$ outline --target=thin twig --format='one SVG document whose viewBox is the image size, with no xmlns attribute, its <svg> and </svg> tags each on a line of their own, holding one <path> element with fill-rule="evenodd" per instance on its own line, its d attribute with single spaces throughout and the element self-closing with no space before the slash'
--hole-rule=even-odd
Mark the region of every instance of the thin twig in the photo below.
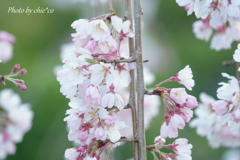
<svg viewBox="0 0 240 160">
<path fill-rule="evenodd" d="M 110 10 L 113 16 L 114 15 L 116 14 L 116 13 L 114 9 L 113 10 L 112 0 L 109 0 L 109 4 Z"/>
<path fill-rule="evenodd" d="M 161 93 L 161 91 L 157 91 L 155 90 L 151 91 L 145 90 L 144 94 L 149 95 L 158 95 L 158 97 Z"/>
<path fill-rule="evenodd" d="M 225 60 L 227 61 L 223 61 L 222 64 L 222 65 L 227 66 L 233 65 L 237 63 L 233 60 Z"/>
<path fill-rule="evenodd" d="M 127 59 L 123 58 L 122 58 L 118 60 L 106 59 L 102 59 L 96 58 L 97 61 L 107 63 L 129 63 L 136 62 L 136 58 L 133 58 L 131 57 Z"/>
</svg>

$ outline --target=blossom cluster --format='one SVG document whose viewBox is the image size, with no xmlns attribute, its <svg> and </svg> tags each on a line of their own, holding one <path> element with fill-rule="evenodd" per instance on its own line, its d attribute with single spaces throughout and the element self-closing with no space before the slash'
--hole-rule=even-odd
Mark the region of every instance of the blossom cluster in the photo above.
<svg viewBox="0 0 240 160">
<path fill-rule="evenodd" d="M 14 154 L 16 150 L 16 146 L 15 143 L 17 143 L 21 142 L 24 135 L 31 127 L 32 123 L 33 113 L 30 109 L 30 104 L 21 104 L 21 100 L 18 94 L 14 93 L 13 90 L 9 89 L 5 89 L 0 92 L 0 159 L 4 159 L 8 154 Z"/>
<path fill-rule="evenodd" d="M 109 146 L 119 141 L 122 137 L 120 129 L 127 127 L 123 121 L 118 120 L 117 113 L 125 108 L 126 104 L 122 96 L 119 92 L 131 82 L 129 71 L 134 68 L 134 64 L 128 62 L 129 59 L 128 38 L 132 38 L 134 34 L 130 29 L 130 20 L 124 20 L 114 15 L 108 15 L 102 17 L 94 18 L 90 20 L 84 19 L 80 19 L 73 22 L 72 26 L 76 31 L 76 33 L 72 34 L 75 45 L 75 51 L 64 56 L 63 65 L 62 69 L 57 74 L 57 79 L 61 85 L 60 91 L 68 98 L 70 99 L 69 106 L 72 108 L 67 111 L 68 116 L 64 119 L 67 123 L 69 129 L 68 140 L 78 143 L 81 147 L 77 148 L 66 149 L 65 156 L 68 159 L 99 159 L 102 152 Z"/>
<path fill-rule="evenodd" d="M 189 122 L 193 115 L 193 113 L 192 109 L 197 107 L 198 103 L 195 97 L 191 95 L 188 95 L 185 89 L 186 88 L 175 88 L 169 89 L 161 87 L 158 86 L 169 81 L 176 81 L 183 85 L 190 90 L 191 90 L 195 83 L 194 82 L 191 68 L 188 67 L 190 66 L 186 66 L 185 68 L 178 72 L 176 76 L 168 79 L 162 82 L 157 85 L 154 91 L 155 92 L 159 93 L 160 97 L 163 99 L 165 112 L 165 120 L 162 125 L 160 131 L 160 133 L 161 137 L 165 138 L 167 137 L 172 138 L 176 138 L 178 135 L 178 129 L 182 129 L 185 127 L 185 123 Z"/>
<path fill-rule="evenodd" d="M 219 83 L 219 85 L 223 85 L 217 89 L 217 96 L 220 100 L 216 100 L 204 93 L 200 94 L 200 98 L 202 102 L 196 111 L 196 115 L 199 116 L 191 122 L 191 126 L 197 128 L 197 133 L 202 136 L 206 136 L 209 142 L 210 146 L 216 148 L 221 146 L 230 147 L 239 147 L 240 145 L 240 99 L 239 101 L 240 93 L 240 83 L 236 77 L 228 75 L 227 73 L 222 73 L 222 76 L 229 79 L 227 83 L 223 82 Z M 239 47 L 240 49 L 240 44 L 238 44 L 238 48 L 235 51 L 233 58 L 236 62 L 240 62 L 240 54 Z"/>
<path fill-rule="evenodd" d="M 193 31 L 197 39 L 208 41 L 212 35 L 211 43 L 210 47 L 218 51 L 222 49 L 230 49 L 232 42 L 240 40 L 240 1 L 236 0 L 175 0 L 181 6 L 185 6 L 189 16 L 194 12 L 197 18 L 202 20 L 194 21 L 193 27 Z M 215 31 L 214 33 L 213 35 L 213 31 Z"/>
<path fill-rule="evenodd" d="M 13 48 L 12 44 L 15 43 L 16 40 L 14 36 L 11 34 L 5 31 L 0 31 L 0 62 L 6 63 L 8 61 L 12 58 L 13 52 Z"/>
<path fill-rule="evenodd" d="M 184 138 L 179 138 L 175 140 L 172 144 L 165 145 L 166 140 L 160 136 L 156 136 L 158 137 L 155 137 L 154 142 L 156 144 L 147 147 L 147 149 L 151 151 L 151 152 L 154 156 L 155 159 L 158 159 L 157 154 L 156 156 L 155 152 L 159 154 L 160 160 L 190 160 L 192 159 L 191 154 L 192 145 L 190 144 L 188 144 L 188 140 Z M 164 147 L 172 150 L 175 153 L 166 153 L 162 151 L 158 151 L 163 148 L 165 148 Z"/>
</svg>

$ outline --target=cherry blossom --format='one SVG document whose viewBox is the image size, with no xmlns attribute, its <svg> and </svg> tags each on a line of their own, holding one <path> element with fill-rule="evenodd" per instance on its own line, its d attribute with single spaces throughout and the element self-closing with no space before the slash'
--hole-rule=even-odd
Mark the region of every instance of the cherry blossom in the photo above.
<svg viewBox="0 0 240 160">
<path fill-rule="evenodd" d="M 240 132 L 237 130 L 233 130 L 226 124 L 222 124 L 221 122 L 223 117 L 219 115 L 215 114 L 214 110 L 213 109 L 213 105 L 216 101 L 215 99 L 204 93 L 200 93 L 200 99 L 202 102 L 195 111 L 197 118 L 193 119 L 190 123 L 190 126 L 196 128 L 197 133 L 201 136 L 206 136 L 209 142 L 209 145 L 214 148 L 217 148 L 221 146 L 230 147 L 236 147 L 240 146 Z"/>
<path fill-rule="evenodd" d="M 195 84 L 194 80 L 191 78 L 193 77 L 191 68 L 190 68 L 188 64 L 184 69 L 180 70 L 177 74 L 176 77 L 171 77 L 170 80 L 173 81 L 178 81 L 179 83 L 184 85 L 187 89 L 192 90 L 192 88 Z"/>
<path fill-rule="evenodd" d="M 8 61 L 12 58 L 13 54 L 13 45 L 11 44 L 15 43 L 16 40 L 14 36 L 11 34 L 5 31 L 0 31 L 0 62 L 6 63 Z"/>
<path fill-rule="evenodd" d="M 209 40 L 212 34 L 212 30 L 213 30 L 209 25 L 208 20 L 199 20 L 193 23 L 193 31 L 196 37 L 196 38 L 207 41 Z"/>
<path fill-rule="evenodd" d="M 31 129 L 32 123 L 33 113 L 30 109 L 30 104 L 21 104 L 21 100 L 18 94 L 14 93 L 13 90 L 9 89 L 5 89 L 0 92 L 0 110 L 1 114 L 0 129 L 0 159 L 4 159 L 8 154 L 14 154 L 16 150 L 15 142 L 16 143 L 17 143 L 21 142 L 25 133 Z"/>
<path fill-rule="evenodd" d="M 69 130 L 68 135 L 68 139 L 79 145 L 79 148 L 73 148 L 65 150 L 65 158 L 74 160 L 99 159 L 102 152 L 111 145 L 117 143 L 123 139 L 123 133 L 127 130 L 126 135 L 132 137 L 131 132 L 131 128 L 126 128 L 131 126 L 131 116 L 125 116 L 132 114 L 128 109 L 128 102 L 124 95 L 129 85 L 132 80 L 130 76 L 129 71 L 135 67 L 135 62 L 129 61 L 133 58 L 129 56 L 128 38 L 134 38 L 134 34 L 130 27 L 131 22 L 118 17 L 114 14 L 109 14 L 90 19 L 80 19 L 73 22 L 71 26 L 76 31 L 72 35 L 74 43 L 71 49 L 62 51 L 66 53 L 62 57 L 63 67 L 57 72 L 57 79 L 61 84 L 60 92 L 70 99 L 69 105 L 71 108 L 66 112 L 67 116 L 63 119 L 67 124 Z M 177 137 L 178 133 L 178 129 L 184 129 L 185 123 L 189 122 L 193 115 L 192 108 L 198 107 L 196 98 L 186 93 L 185 88 L 173 88 L 169 89 L 158 86 L 168 81 L 176 81 L 184 86 L 191 91 L 195 83 L 194 82 L 191 68 L 187 65 L 183 70 L 179 71 L 176 76 L 159 83 L 154 90 L 164 101 L 165 115 L 165 120 L 161 128 L 161 135 L 163 138 L 168 137 Z M 145 111 L 147 116 L 145 123 L 147 128 L 153 116 L 157 115 L 159 100 L 155 100 L 146 95 Z M 151 81 L 155 78 L 152 75 Z"/>
<path fill-rule="evenodd" d="M 233 58 L 236 62 L 240 62 L 240 44 L 238 44 L 237 48 L 234 53 Z M 240 68 L 238 68 L 238 71 L 240 71 Z"/>
<path fill-rule="evenodd" d="M 166 140 L 160 136 L 158 136 L 154 139 L 154 143 L 156 144 L 147 147 L 147 149 L 149 149 L 156 159 L 157 157 L 155 153 L 156 152 L 160 155 L 160 159 L 163 160 L 190 160 L 192 159 L 191 154 L 192 145 L 190 144 L 188 144 L 188 140 L 184 138 L 179 138 L 175 140 L 172 144 L 168 144 L 168 145 L 165 144 Z M 165 147 L 172 150 L 175 153 L 165 153 L 165 151 L 158 151 L 160 150 Z"/>
</svg>

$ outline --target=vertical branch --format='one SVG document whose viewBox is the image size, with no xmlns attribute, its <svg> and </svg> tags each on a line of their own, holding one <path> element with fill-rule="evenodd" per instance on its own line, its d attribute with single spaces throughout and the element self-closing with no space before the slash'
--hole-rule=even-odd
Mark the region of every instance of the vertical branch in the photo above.
<svg viewBox="0 0 240 160">
<path fill-rule="evenodd" d="M 238 70 L 239 66 L 240 66 L 238 62 L 236 62 L 236 77 L 238 80 L 239 82 L 240 80 L 240 72 Z"/>
<path fill-rule="evenodd" d="M 138 83 L 137 84 L 137 110 L 138 114 L 137 121 L 137 131 L 138 149 L 138 156 L 139 160 L 145 160 L 146 158 L 146 144 L 145 139 L 144 120 L 144 94 L 145 90 L 143 73 L 143 69 L 142 50 L 142 41 L 141 37 L 142 33 L 141 34 L 142 26 L 142 14 L 143 14 L 140 0 L 134 0 L 134 13 L 135 33 L 135 52 L 137 60 L 136 59 L 137 79 Z"/>
<path fill-rule="evenodd" d="M 130 92 L 129 103 L 131 107 L 132 115 L 132 121 L 133 133 L 134 139 L 137 139 L 137 116 L 136 99 L 135 93 L 136 89 L 135 73 L 135 69 L 134 69 L 130 71 L 131 80 L 132 80 L 130 84 Z M 126 10 L 125 15 L 131 22 L 130 30 L 131 29 L 133 30 L 134 21 L 133 20 L 133 5 L 132 0 L 125 0 Z M 129 38 L 129 47 L 130 57 L 134 57 L 135 58 L 136 56 L 134 52 L 134 38 Z M 139 151 L 138 148 L 138 141 L 135 141 L 134 144 L 134 160 L 138 160 L 139 159 L 138 156 Z"/>
</svg>

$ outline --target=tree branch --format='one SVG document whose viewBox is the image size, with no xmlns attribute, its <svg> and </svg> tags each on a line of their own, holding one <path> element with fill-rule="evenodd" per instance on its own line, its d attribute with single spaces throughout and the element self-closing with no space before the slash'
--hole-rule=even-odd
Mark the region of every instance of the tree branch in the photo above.
<svg viewBox="0 0 240 160">
<path fill-rule="evenodd" d="M 131 80 L 130 87 L 130 91 L 129 102 L 127 106 L 129 106 L 131 107 L 132 115 L 132 119 L 133 135 L 136 140 L 137 138 L 137 116 L 136 99 L 135 93 L 136 89 L 135 73 L 135 69 L 134 69 L 130 71 Z M 134 23 L 133 16 L 133 0 L 125 0 L 125 4 L 126 8 L 125 17 L 127 17 L 128 21 L 129 19 L 131 23 L 130 28 L 131 29 L 133 30 Z M 129 48 L 130 56 L 136 58 L 135 51 L 134 42 L 134 38 L 129 38 Z M 138 141 L 135 141 L 134 144 L 134 160 L 138 160 L 139 159 L 138 156 L 139 151 L 138 146 Z"/>
<path fill-rule="evenodd" d="M 143 73 L 143 69 L 142 50 L 142 14 L 143 14 L 140 0 L 134 0 L 134 12 L 135 32 L 135 55 L 137 59 L 136 61 L 137 77 L 137 110 L 138 114 L 137 119 L 137 131 L 138 149 L 138 159 L 141 160 L 145 160 L 146 158 L 146 145 L 145 138 L 144 119 L 144 94 L 145 90 Z"/>
</svg>

